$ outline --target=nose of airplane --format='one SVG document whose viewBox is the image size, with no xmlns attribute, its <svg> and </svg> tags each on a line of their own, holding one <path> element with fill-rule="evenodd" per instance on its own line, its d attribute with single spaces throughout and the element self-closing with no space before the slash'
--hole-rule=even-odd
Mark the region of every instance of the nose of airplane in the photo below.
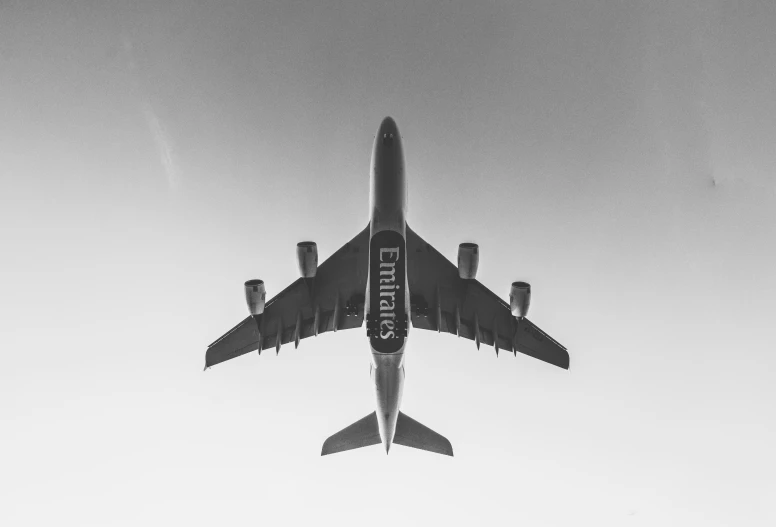
<svg viewBox="0 0 776 527">
<path fill-rule="evenodd" d="M 388 116 L 383 119 L 380 125 L 378 132 L 378 137 L 384 137 L 388 136 L 393 137 L 399 137 L 398 127 L 397 127 L 396 123 L 392 117 Z"/>
</svg>

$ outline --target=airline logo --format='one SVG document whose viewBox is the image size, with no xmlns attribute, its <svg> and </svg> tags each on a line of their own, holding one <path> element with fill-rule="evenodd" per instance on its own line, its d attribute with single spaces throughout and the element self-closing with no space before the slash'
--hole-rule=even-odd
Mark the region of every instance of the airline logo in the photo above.
<svg viewBox="0 0 776 527">
<path fill-rule="evenodd" d="M 405 290 L 406 266 L 406 243 L 400 233 L 393 231 L 382 231 L 373 236 L 370 243 L 370 338 L 372 347 L 377 351 L 383 353 L 393 353 L 401 350 L 406 334 Z"/>
</svg>

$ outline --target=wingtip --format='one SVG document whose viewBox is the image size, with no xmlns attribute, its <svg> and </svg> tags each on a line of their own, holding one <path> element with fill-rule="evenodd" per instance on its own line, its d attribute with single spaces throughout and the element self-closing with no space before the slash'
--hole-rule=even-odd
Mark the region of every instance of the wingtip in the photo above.
<svg viewBox="0 0 776 527">
<path fill-rule="evenodd" d="M 560 359 L 556 365 L 561 368 L 567 370 L 569 370 L 570 364 L 570 357 L 567 351 L 564 350 L 564 353 L 558 358 Z"/>
</svg>

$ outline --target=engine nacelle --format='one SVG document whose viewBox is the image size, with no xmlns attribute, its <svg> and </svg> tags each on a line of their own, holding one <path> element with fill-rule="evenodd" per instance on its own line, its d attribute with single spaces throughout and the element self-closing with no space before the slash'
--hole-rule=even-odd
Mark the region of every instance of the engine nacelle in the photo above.
<svg viewBox="0 0 776 527">
<path fill-rule="evenodd" d="M 462 243 L 459 245 L 458 256 L 458 269 L 460 278 L 465 280 L 474 279 L 476 276 L 479 260 L 479 251 L 477 243 Z"/>
<path fill-rule="evenodd" d="M 297 254 L 299 270 L 302 277 L 307 279 L 316 277 L 318 263 L 317 243 L 311 241 L 306 241 L 297 243 Z"/>
<path fill-rule="evenodd" d="M 526 317 L 530 305 L 531 293 L 530 283 L 522 282 L 513 282 L 511 287 L 510 296 L 510 307 L 513 316 L 520 318 Z"/>
<path fill-rule="evenodd" d="M 266 292 L 264 282 L 258 279 L 254 279 L 245 282 L 245 292 L 247 305 L 251 315 L 256 316 L 262 314 L 264 310 Z"/>
</svg>

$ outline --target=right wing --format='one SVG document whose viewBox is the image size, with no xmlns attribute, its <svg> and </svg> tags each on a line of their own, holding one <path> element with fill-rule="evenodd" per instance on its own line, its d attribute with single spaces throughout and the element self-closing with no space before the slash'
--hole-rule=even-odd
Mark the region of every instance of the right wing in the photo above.
<svg viewBox="0 0 776 527">
<path fill-rule="evenodd" d="M 367 277 L 369 230 L 368 226 L 319 266 L 314 281 L 300 278 L 266 303 L 263 313 L 255 317 L 249 316 L 208 347 L 206 354 L 206 368 L 258 349 L 276 348 L 278 352 L 281 345 L 292 342 L 298 345 L 298 340 L 326 332 L 362 327 L 364 315 L 364 299 Z"/>
<path fill-rule="evenodd" d="M 467 280 L 459 278 L 458 268 L 407 226 L 407 272 L 411 297 L 411 318 L 413 327 L 441 332 L 445 332 L 476 341 L 478 349 L 481 343 L 494 346 L 497 354 L 499 349 L 522 353 L 565 369 L 569 369 L 569 356 L 565 347 L 560 344 L 526 318 L 517 320 L 512 315 L 508 304 L 475 279 Z"/>
</svg>

